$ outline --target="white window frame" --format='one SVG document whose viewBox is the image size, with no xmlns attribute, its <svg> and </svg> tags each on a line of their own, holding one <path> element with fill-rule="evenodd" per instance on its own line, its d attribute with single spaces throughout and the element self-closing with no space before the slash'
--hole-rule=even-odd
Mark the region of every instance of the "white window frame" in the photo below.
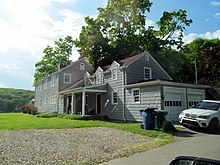
<svg viewBox="0 0 220 165">
<path fill-rule="evenodd" d="M 85 64 L 84 63 L 80 63 L 80 70 L 85 70 Z"/>
<path fill-rule="evenodd" d="M 65 73 L 64 74 L 64 83 L 71 83 L 71 74 Z M 69 76 L 69 81 L 66 81 L 66 76 Z"/>
<path fill-rule="evenodd" d="M 144 80 L 148 80 L 152 79 L 152 69 L 149 67 L 144 67 Z M 149 70 L 149 77 L 146 77 L 146 69 Z"/>
<path fill-rule="evenodd" d="M 118 74 L 118 69 L 117 68 L 113 68 L 112 70 L 111 68 L 111 74 L 112 80 L 117 80 Z"/>
<path fill-rule="evenodd" d="M 99 84 L 103 83 L 103 75 L 100 73 L 99 72 L 96 76 L 96 83 Z"/>
<path fill-rule="evenodd" d="M 118 104 L 118 92 L 117 91 L 113 91 L 112 94 L 112 104 Z M 116 98 L 115 98 L 114 94 L 116 93 Z M 115 99 L 117 98 L 117 102 L 115 102 Z"/>
<path fill-rule="evenodd" d="M 149 55 L 145 55 L 145 61 L 149 61 Z"/>
<path fill-rule="evenodd" d="M 132 102 L 136 104 L 137 102 L 137 104 L 140 103 L 141 97 L 140 92 L 140 88 L 136 88 L 132 89 Z M 137 95 L 135 95 L 135 91 L 139 91 L 139 94 Z M 136 99 L 134 98 L 139 98 L 139 101 L 135 101 Z"/>
</svg>

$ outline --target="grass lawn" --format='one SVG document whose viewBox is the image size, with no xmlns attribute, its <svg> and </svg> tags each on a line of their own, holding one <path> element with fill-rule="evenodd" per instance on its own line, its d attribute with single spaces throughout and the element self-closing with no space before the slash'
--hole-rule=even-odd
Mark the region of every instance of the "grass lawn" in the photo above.
<svg viewBox="0 0 220 165">
<path fill-rule="evenodd" d="M 91 127 L 104 127 L 113 128 L 134 133 L 143 135 L 148 136 L 152 138 L 152 141 L 146 144 L 144 144 L 140 145 L 137 149 L 139 151 L 160 146 L 174 141 L 172 135 L 170 134 L 160 132 L 162 131 L 154 130 L 146 130 L 140 129 L 140 124 L 134 123 L 117 123 L 95 120 L 97 121 L 89 120 L 71 120 L 54 117 L 55 118 L 40 118 L 32 115 L 20 113 L 0 113 L 0 130 L 12 130 L 33 129 L 70 129 L 74 128 Z"/>
</svg>

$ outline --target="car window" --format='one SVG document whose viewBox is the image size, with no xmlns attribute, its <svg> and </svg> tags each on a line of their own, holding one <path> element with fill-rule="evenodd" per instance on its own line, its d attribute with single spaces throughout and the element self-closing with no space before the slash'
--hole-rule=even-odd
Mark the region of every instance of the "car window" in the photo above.
<svg viewBox="0 0 220 165">
<path fill-rule="evenodd" d="M 220 106 L 220 103 L 208 102 L 202 102 L 198 103 L 195 107 L 195 108 L 204 109 L 213 110 L 218 111 Z"/>
</svg>

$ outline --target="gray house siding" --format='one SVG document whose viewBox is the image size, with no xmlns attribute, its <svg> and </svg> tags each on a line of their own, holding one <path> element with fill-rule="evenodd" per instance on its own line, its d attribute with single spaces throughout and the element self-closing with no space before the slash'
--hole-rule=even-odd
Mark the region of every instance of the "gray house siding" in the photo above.
<svg viewBox="0 0 220 165">
<path fill-rule="evenodd" d="M 110 69 L 112 68 L 117 69 L 117 79 L 113 80 L 112 76 L 112 72 L 109 73 L 105 75 L 105 80 L 108 84 L 108 89 L 106 95 L 106 99 L 109 100 L 109 101 L 106 107 L 105 106 L 106 112 L 106 114 L 109 118 L 114 119 L 122 120 L 123 118 L 123 71 L 115 64 L 117 63 L 113 63 L 113 64 Z M 113 104 L 112 95 L 113 92 L 117 92 L 118 99 L 118 103 L 117 104 Z"/>
<path fill-rule="evenodd" d="M 151 55 L 145 54 L 149 56 L 149 61 L 146 61 L 145 56 L 145 55 L 142 56 L 138 59 L 129 65 L 128 66 L 126 69 L 126 75 L 127 81 L 126 79 L 127 84 L 130 84 L 144 80 L 144 67 L 152 68 L 151 69 L 152 76 L 151 79 L 158 79 L 169 80 L 171 79 L 166 73 L 154 59 L 150 56 Z"/>
<path fill-rule="evenodd" d="M 39 113 L 52 112 L 56 112 L 58 108 L 57 106 L 58 106 L 57 102 L 58 96 L 58 76 L 59 75 L 55 74 L 53 75 L 52 75 L 46 79 L 45 79 L 37 84 L 36 83 L 35 94 L 35 105 L 37 108 Z"/>
<path fill-rule="evenodd" d="M 151 86 L 147 87 L 143 87 L 139 88 L 140 90 L 140 103 L 134 103 L 133 100 L 132 89 L 134 89 L 135 88 L 126 89 L 125 92 L 126 97 L 125 102 L 125 116 L 126 120 L 133 121 L 142 121 L 142 118 L 139 111 L 140 110 L 148 108 L 156 108 L 161 109 L 161 87 L 159 86 Z"/>
<path fill-rule="evenodd" d="M 84 76 L 87 70 L 87 72 L 93 72 L 93 68 L 86 62 L 83 60 L 78 60 L 78 61 L 65 68 L 60 71 L 59 84 L 59 91 L 61 91 L 66 88 L 71 86 L 73 84 L 79 81 L 84 78 Z M 66 73 L 67 74 L 71 75 L 71 81 L 69 83 L 65 83 L 64 81 L 64 77 Z M 83 64 L 84 64 L 84 69 L 82 70 L 80 69 L 80 65 Z"/>
</svg>

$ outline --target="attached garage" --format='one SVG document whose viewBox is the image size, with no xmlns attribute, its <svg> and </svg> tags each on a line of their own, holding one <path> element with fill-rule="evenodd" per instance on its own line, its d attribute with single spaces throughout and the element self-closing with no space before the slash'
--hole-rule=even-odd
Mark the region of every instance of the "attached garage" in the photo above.
<svg viewBox="0 0 220 165">
<path fill-rule="evenodd" d="M 152 80 L 154 81 L 149 81 L 128 85 L 126 86 L 125 99 L 125 116 L 126 120 L 142 121 L 139 112 L 140 109 L 149 108 L 158 108 L 158 110 L 163 110 L 168 112 L 167 119 L 169 121 L 178 121 L 178 117 L 182 110 L 192 107 L 192 106 L 205 98 L 205 90 L 209 86 L 191 84 L 172 82 L 173 81 Z M 139 98 L 140 99 L 139 103 L 133 103 L 132 100 L 133 95 L 131 91 L 135 89 L 139 89 L 140 93 Z"/>
<path fill-rule="evenodd" d="M 168 111 L 167 120 L 172 121 L 178 119 L 178 115 L 180 114 L 182 110 L 186 108 L 186 93 L 185 88 L 170 87 L 164 86 L 164 110 L 167 111 Z"/>
<path fill-rule="evenodd" d="M 164 86 L 164 110 L 167 111 L 168 111 L 167 120 L 170 121 L 177 121 L 178 119 L 179 114 L 183 111 L 182 110 L 192 107 L 194 105 L 195 105 L 202 100 L 205 99 L 205 88 L 203 89 L 198 89 L 198 87 L 204 87 L 202 86 L 195 85 L 189 84 L 185 84 L 185 87 Z M 180 85 L 179 83 L 175 85 Z"/>
</svg>

